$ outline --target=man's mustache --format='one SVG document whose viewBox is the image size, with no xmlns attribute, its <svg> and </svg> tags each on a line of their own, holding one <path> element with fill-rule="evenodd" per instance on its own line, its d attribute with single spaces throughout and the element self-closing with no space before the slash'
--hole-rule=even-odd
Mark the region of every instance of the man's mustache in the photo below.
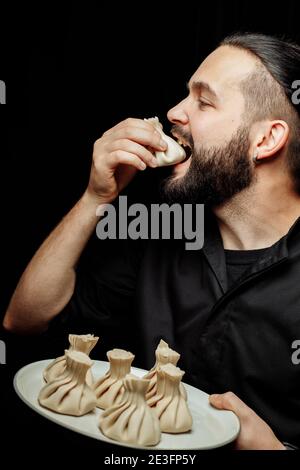
<svg viewBox="0 0 300 470">
<path fill-rule="evenodd" d="M 183 129 L 178 125 L 173 125 L 171 129 L 171 134 L 182 140 L 182 141 L 186 143 L 192 148 L 194 147 L 194 142 L 191 134 L 187 132 L 183 131 Z"/>
</svg>

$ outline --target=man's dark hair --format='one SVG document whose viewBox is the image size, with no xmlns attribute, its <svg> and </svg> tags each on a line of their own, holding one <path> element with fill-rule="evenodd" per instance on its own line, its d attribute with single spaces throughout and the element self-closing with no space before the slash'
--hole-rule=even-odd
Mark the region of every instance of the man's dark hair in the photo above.
<svg viewBox="0 0 300 470">
<path fill-rule="evenodd" d="M 295 183 L 295 188 L 300 194 L 300 106 L 292 102 L 292 95 L 295 91 L 292 87 L 293 82 L 300 79 L 300 47 L 293 42 L 258 33 L 236 33 L 225 38 L 219 45 L 224 46 L 231 46 L 245 50 L 257 58 L 258 62 L 255 71 L 240 84 L 246 100 L 246 115 L 252 122 L 268 118 L 285 120 L 290 128 L 290 132 L 288 152 L 288 164 Z"/>
</svg>

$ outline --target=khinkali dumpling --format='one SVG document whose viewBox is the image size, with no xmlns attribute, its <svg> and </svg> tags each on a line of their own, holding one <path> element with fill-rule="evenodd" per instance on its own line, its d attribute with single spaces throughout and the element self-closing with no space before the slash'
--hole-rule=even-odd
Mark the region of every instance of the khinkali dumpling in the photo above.
<svg viewBox="0 0 300 470">
<path fill-rule="evenodd" d="M 181 162 L 186 158 L 186 154 L 184 148 L 180 145 L 173 139 L 164 133 L 162 125 L 157 117 L 152 118 L 144 120 L 152 124 L 161 135 L 162 139 L 166 142 L 168 146 L 166 151 L 155 151 L 155 156 L 157 160 L 158 166 L 166 166 Z"/>
<path fill-rule="evenodd" d="M 131 371 L 131 364 L 135 356 L 130 352 L 120 349 L 114 349 L 107 352 L 107 356 L 110 363 L 110 369 L 106 374 L 95 382 L 93 387 L 95 391 L 97 399 L 97 407 L 105 409 L 114 405 L 120 402 L 124 393 L 123 378 Z"/>
<path fill-rule="evenodd" d="M 146 394 L 146 398 L 150 406 L 154 405 L 156 401 L 154 398 L 156 394 L 157 390 L 157 370 L 159 366 L 169 363 L 171 363 L 176 366 L 180 357 L 180 354 L 170 348 L 168 344 L 164 340 L 160 340 L 160 342 L 155 352 L 156 360 L 155 364 L 151 370 L 144 376 L 145 379 L 149 379 L 150 383 L 149 388 Z M 187 395 L 183 384 L 180 384 L 180 388 L 182 396 L 187 400 Z"/>
<path fill-rule="evenodd" d="M 84 415 L 92 410 L 96 407 L 96 397 L 94 391 L 87 385 L 86 380 L 87 372 L 93 363 L 89 357 L 84 353 L 76 351 L 66 351 L 65 357 L 66 365 L 64 373 L 57 379 L 46 384 L 40 391 L 38 398 L 40 405 L 58 413 L 69 415 L 78 416 Z"/>
<path fill-rule="evenodd" d="M 180 383 L 184 372 L 172 364 L 167 364 L 158 368 L 157 374 L 158 374 L 157 400 L 155 408 L 152 408 L 155 410 L 160 421 L 160 427 L 162 432 L 171 433 L 182 433 L 191 430 L 192 426 L 192 417 L 188 407 L 187 402 L 183 397 L 180 391 Z"/>
<path fill-rule="evenodd" d="M 94 336 L 90 334 L 82 335 L 69 334 L 68 338 L 70 344 L 69 351 L 77 351 L 82 352 L 89 355 L 92 350 L 96 344 L 99 338 Z M 61 376 L 64 372 L 66 368 L 66 359 L 65 355 L 57 358 L 49 364 L 43 373 L 44 381 L 48 382 L 52 381 Z M 93 383 L 93 379 L 92 374 L 90 369 L 89 369 L 86 376 L 87 383 L 91 386 Z"/>
<path fill-rule="evenodd" d="M 158 418 L 154 411 L 147 404 L 145 398 L 145 393 L 149 384 L 149 381 L 135 376 L 129 373 L 123 381 L 125 390 L 121 403 L 105 410 L 100 418 L 99 427 L 103 434 L 108 437 L 115 440 L 126 443 L 135 444 L 143 446 L 154 446 L 160 441 L 161 435 L 160 426 Z"/>
</svg>

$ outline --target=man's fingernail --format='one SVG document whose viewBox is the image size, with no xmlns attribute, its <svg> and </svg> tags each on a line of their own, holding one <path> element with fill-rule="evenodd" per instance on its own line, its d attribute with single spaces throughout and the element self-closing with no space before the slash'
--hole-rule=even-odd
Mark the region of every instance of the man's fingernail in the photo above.
<svg viewBox="0 0 300 470">
<path fill-rule="evenodd" d="M 162 149 L 166 149 L 167 147 L 167 143 L 163 140 L 161 138 L 160 142 L 160 146 Z"/>
</svg>

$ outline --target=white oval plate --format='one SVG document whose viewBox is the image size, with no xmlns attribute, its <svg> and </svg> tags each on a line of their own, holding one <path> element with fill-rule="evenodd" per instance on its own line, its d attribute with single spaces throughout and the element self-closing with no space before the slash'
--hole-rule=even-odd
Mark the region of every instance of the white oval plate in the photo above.
<svg viewBox="0 0 300 470">
<path fill-rule="evenodd" d="M 188 403 L 193 419 L 193 427 L 191 432 L 180 434 L 170 434 L 162 433 L 161 440 L 155 447 L 142 447 L 113 441 L 102 434 L 97 425 L 102 411 L 98 408 L 84 416 L 76 417 L 59 414 L 46 409 L 40 406 L 37 399 L 40 390 L 45 383 L 42 376 L 42 372 L 52 360 L 44 360 L 29 364 L 18 371 L 14 379 L 14 387 L 19 397 L 31 408 L 41 415 L 62 426 L 71 430 L 102 441 L 133 448 L 168 450 L 211 449 L 226 445 L 234 440 L 239 433 L 240 425 L 237 417 L 232 411 L 218 410 L 209 405 L 208 394 L 188 384 L 184 384 L 188 395 Z M 105 374 L 109 367 L 109 363 L 102 361 L 94 361 L 92 371 L 95 379 Z M 132 373 L 141 377 L 148 371 L 132 367 Z"/>
</svg>

